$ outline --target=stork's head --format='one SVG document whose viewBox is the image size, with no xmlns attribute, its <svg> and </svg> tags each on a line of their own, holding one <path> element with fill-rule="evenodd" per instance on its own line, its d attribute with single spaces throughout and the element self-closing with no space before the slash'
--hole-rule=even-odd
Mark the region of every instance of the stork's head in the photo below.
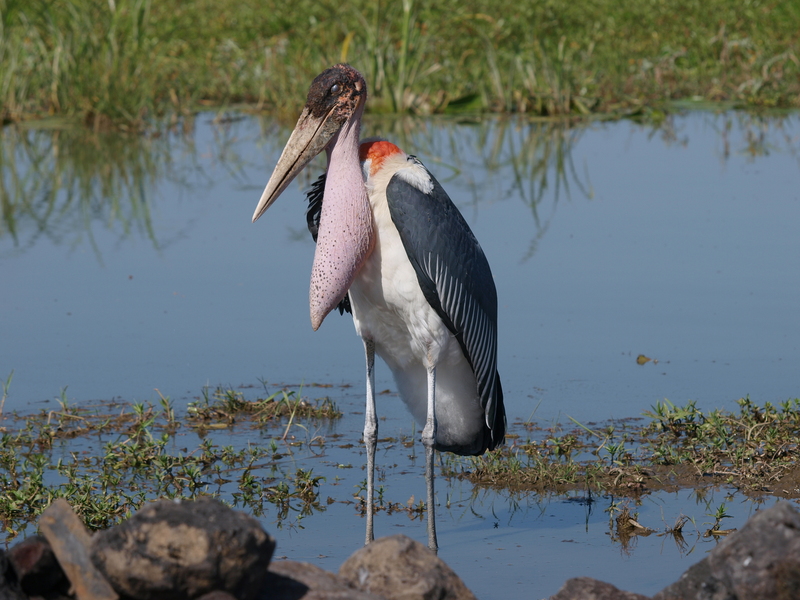
<svg viewBox="0 0 800 600">
<path fill-rule="evenodd" d="M 256 221 L 285 189 L 300 171 L 318 154 L 335 142 L 336 135 L 366 101 L 367 91 L 365 80 L 359 72 L 347 64 L 338 64 L 324 71 L 314 79 L 309 90 L 306 104 L 256 208 L 252 220 Z"/>
</svg>

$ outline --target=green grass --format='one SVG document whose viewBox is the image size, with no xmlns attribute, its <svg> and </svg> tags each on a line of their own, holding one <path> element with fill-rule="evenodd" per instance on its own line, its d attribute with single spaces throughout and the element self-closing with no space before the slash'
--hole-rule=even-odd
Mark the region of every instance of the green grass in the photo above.
<svg viewBox="0 0 800 600">
<path fill-rule="evenodd" d="M 666 400 L 658 403 L 644 415 L 651 420 L 642 427 L 637 421 L 620 421 L 605 425 L 602 429 L 587 427 L 575 421 L 572 428 L 554 427 L 542 429 L 532 424 L 522 424 L 531 433 L 526 438 L 512 434 L 506 447 L 478 458 L 446 458 L 445 469 L 450 476 L 465 478 L 480 486 L 516 491 L 529 490 L 544 493 L 590 490 L 624 496 L 637 496 L 660 490 L 726 485 L 755 496 L 767 494 L 785 498 L 800 498 L 800 470 L 797 466 L 800 455 L 800 399 L 787 400 L 778 406 L 768 403 L 759 406 L 747 397 L 738 400 L 739 413 L 720 410 L 702 411 L 691 401 L 681 408 Z"/>
<path fill-rule="evenodd" d="M 282 390 L 255 401 L 246 400 L 242 392 L 228 388 L 217 388 L 212 391 L 204 388 L 201 401 L 190 403 L 188 409 L 189 416 L 194 426 L 201 428 L 216 424 L 217 426 L 235 422 L 236 416 L 245 415 L 259 425 L 283 417 L 288 418 L 290 425 L 295 418 L 312 419 L 339 419 L 342 414 L 331 399 L 327 398 L 313 402 L 309 401 L 293 391 Z"/>
<path fill-rule="evenodd" d="M 382 112 L 518 111 L 547 115 L 623 114 L 671 101 L 729 101 L 743 106 L 800 107 L 800 5 L 798 0 L 582 0 L 570 3 L 549 0 L 499 4 L 489 0 L 411 0 L 391 2 L 297 0 L 289 4 L 275 0 L 197 0 L 153 2 L 149 0 L 0 0 L 0 114 L 5 122 L 61 114 L 96 127 L 140 128 L 161 119 L 187 116 L 203 108 L 227 108 L 241 103 L 287 115 L 297 112 L 312 78 L 327 66 L 345 59 L 364 72 L 371 89 L 371 110 Z"/>
<path fill-rule="evenodd" d="M 281 390 L 264 398 L 245 400 L 239 391 L 222 388 L 204 392 L 200 400 L 189 407 L 188 414 L 177 417 L 172 400 L 162 395 L 158 406 L 148 403 L 107 403 L 97 406 L 70 406 L 63 390 L 56 409 L 23 416 L 5 413 L 0 433 L 0 520 L 7 540 L 25 529 L 56 498 L 66 498 L 90 528 L 103 528 L 122 520 L 153 498 L 191 498 L 208 494 L 220 496 L 227 502 L 261 516 L 272 505 L 277 525 L 301 526 L 298 521 L 314 512 L 326 510 L 319 498 L 319 487 L 325 478 L 291 463 L 294 446 L 313 446 L 323 452 L 326 438 L 308 433 L 312 423 L 336 421 L 341 415 L 329 399 L 311 401 L 292 391 Z M 231 444 L 229 431 L 276 431 L 278 436 L 254 445 L 245 439 Z M 287 436 L 293 417 L 304 419 L 291 430 L 298 435 Z M 214 430 L 223 430 L 215 439 Z"/>
</svg>

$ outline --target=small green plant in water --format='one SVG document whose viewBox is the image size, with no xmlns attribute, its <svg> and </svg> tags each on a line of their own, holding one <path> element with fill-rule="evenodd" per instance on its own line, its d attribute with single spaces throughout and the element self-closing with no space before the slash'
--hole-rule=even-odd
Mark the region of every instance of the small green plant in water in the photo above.
<svg viewBox="0 0 800 600">
<path fill-rule="evenodd" d="M 144 502 L 157 498 L 190 498 L 213 493 L 234 504 L 249 507 L 254 514 L 264 514 L 265 506 L 278 505 L 277 520 L 295 518 L 323 510 L 317 495 L 325 478 L 305 469 L 286 470 L 274 435 L 265 445 L 247 443 L 245 447 L 219 446 L 213 438 L 214 428 L 197 428 L 198 412 L 187 411 L 186 417 L 178 415 L 168 397 L 159 394 L 160 409 L 146 402 L 101 404 L 97 406 L 70 405 L 64 388 L 59 395 L 59 409 L 26 415 L 5 415 L 4 429 L 0 435 L 0 487 L 5 491 L 0 500 L 0 520 L 4 521 L 6 537 L 16 535 L 57 497 L 65 497 L 91 527 L 106 527 L 135 512 Z M 304 419 L 338 418 L 339 414 L 330 400 L 311 401 L 283 391 L 264 399 L 248 402 L 238 393 L 222 390 L 200 415 L 215 419 L 233 417 L 255 429 L 283 426 L 279 420 L 291 410 Z M 73 443 L 93 445 L 96 451 L 66 451 Z M 180 428 L 184 417 L 193 428 Z M 195 449 L 187 444 L 196 439 Z M 203 434 L 198 440 L 195 431 Z"/>
</svg>

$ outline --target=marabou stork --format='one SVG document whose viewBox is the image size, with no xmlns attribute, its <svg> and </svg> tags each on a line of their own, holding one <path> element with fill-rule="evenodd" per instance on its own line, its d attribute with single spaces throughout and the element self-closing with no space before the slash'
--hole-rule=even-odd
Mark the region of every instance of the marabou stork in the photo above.
<svg viewBox="0 0 800 600">
<path fill-rule="evenodd" d="M 337 305 L 341 311 L 351 308 L 355 327 L 365 346 L 367 374 L 364 438 L 367 451 L 367 509 L 366 544 L 373 540 L 374 461 L 378 428 L 374 392 L 374 353 L 378 354 L 390 367 L 404 403 L 423 428 L 422 439 L 426 455 L 428 546 L 437 550 L 433 481 L 433 449 L 464 455 L 480 455 L 504 442 L 505 414 L 501 384 L 497 369 L 497 297 L 490 267 L 480 246 L 460 212 L 437 181 L 421 162 L 385 140 L 359 141 L 360 125 L 367 97 L 366 82 L 360 73 L 347 64 L 339 64 L 316 76 L 310 88 L 306 104 L 253 214 L 255 222 L 315 155 L 326 150 L 328 169 L 309 193 L 308 227 L 317 242 L 310 283 L 310 317 L 314 331 Z"/>
</svg>

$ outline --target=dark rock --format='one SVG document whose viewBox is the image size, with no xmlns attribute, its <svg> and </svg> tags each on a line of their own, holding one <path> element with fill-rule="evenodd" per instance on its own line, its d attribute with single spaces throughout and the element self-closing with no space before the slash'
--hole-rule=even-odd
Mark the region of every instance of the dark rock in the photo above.
<svg viewBox="0 0 800 600">
<path fill-rule="evenodd" d="M 761 511 L 751 518 L 740 531 L 732 534 L 711 551 L 709 555 L 691 568 L 676 582 L 655 595 L 653 600 L 675 600 L 687 598 L 694 600 L 795 600 L 800 598 L 800 513 L 789 503 L 779 502 L 771 508 Z"/>
<path fill-rule="evenodd" d="M 195 600 L 237 600 L 234 596 L 227 592 L 219 590 L 215 590 L 202 595 Z"/>
<path fill-rule="evenodd" d="M 124 523 L 95 535 L 92 545 L 92 560 L 120 594 L 138 600 L 189 600 L 217 590 L 228 592 L 240 600 L 252 600 L 260 591 L 276 543 L 254 518 L 232 510 L 220 502 L 210 498 L 202 498 L 193 502 L 158 501 L 145 507 Z"/>
<path fill-rule="evenodd" d="M 712 574 L 708 559 L 708 557 L 693 565 L 680 576 L 679 580 L 655 595 L 654 599 L 663 600 L 681 600 L 685 598 L 695 600 L 736 600 L 727 589 L 725 585 Z"/>
<path fill-rule="evenodd" d="M 648 597 L 634 593 L 622 591 L 610 584 L 586 577 L 581 577 L 568 580 L 556 594 L 550 597 L 550 600 L 649 600 Z"/>
<path fill-rule="evenodd" d="M 423 545 L 403 535 L 396 535 L 376 540 L 353 554 L 340 568 L 339 575 L 354 588 L 383 596 L 388 600 L 426 600 L 432 598 L 439 600 L 475 600 L 475 597 L 456 574 L 438 556 Z"/>
<path fill-rule="evenodd" d="M 385 600 L 383 597 L 353 589 L 343 579 L 316 566 L 306 563 L 290 561 L 279 561 L 271 564 L 268 576 L 264 583 L 260 600 Z"/>
<path fill-rule="evenodd" d="M 0 549 L 0 600 L 25 600 L 26 598 L 21 589 L 15 572 L 10 563 L 5 552 Z"/>
<path fill-rule="evenodd" d="M 43 536 L 36 535 L 26 539 L 12 547 L 8 553 L 9 560 L 14 569 L 23 592 L 30 596 L 41 596 L 54 594 L 66 594 L 69 587 L 69 582 L 57 560 L 50 545 Z"/>
</svg>

